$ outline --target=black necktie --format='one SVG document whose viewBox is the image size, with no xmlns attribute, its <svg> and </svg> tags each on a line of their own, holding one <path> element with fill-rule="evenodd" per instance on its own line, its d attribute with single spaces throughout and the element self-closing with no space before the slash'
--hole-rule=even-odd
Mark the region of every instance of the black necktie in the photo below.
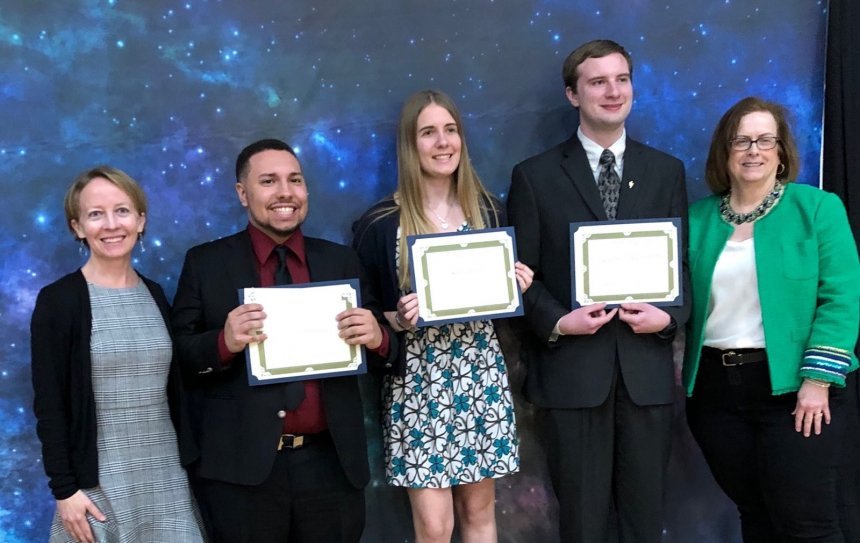
<svg viewBox="0 0 860 543">
<path fill-rule="evenodd" d="M 287 264 L 287 254 L 289 250 L 286 246 L 276 246 L 274 250 L 277 257 L 277 266 L 274 275 L 274 285 L 292 284 L 292 279 Z M 303 381 L 287 383 L 285 389 L 285 407 L 290 410 L 295 410 L 301 403 L 304 399 L 305 395 Z"/>
<path fill-rule="evenodd" d="M 600 156 L 599 165 L 600 170 L 597 181 L 598 187 L 602 200 L 607 219 L 614 220 L 616 216 L 616 212 L 619 198 L 620 184 L 620 179 L 615 170 L 615 156 L 609 149 L 605 149 Z"/>
<path fill-rule="evenodd" d="M 284 246 L 276 246 L 274 250 L 277 258 L 277 265 L 274 276 L 274 284 L 279 285 L 292 284 L 292 279 L 287 264 L 287 256 L 289 249 Z"/>
</svg>

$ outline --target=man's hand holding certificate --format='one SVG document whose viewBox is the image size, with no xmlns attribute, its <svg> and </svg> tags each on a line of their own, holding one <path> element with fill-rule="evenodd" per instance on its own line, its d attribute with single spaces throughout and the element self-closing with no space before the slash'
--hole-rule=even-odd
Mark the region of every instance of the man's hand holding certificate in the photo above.
<svg viewBox="0 0 860 543">
<path fill-rule="evenodd" d="M 371 337 L 376 328 L 366 325 L 363 310 L 357 309 L 360 303 L 357 279 L 343 282 L 313 283 L 267 288 L 247 288 L 240 291 L 242 304 L 260 304 L 263 308 L 256 342 L 249 343 L 246 352 L 249 382 L 253 385 L 363 373 L 367 370 L 361 345 L 378 346 L 380 339 Z M 345 317 L 338 321 L 339 314 Z"/>
<path fill-rule="evenodd" d="M 571 248 L 571 276 L 572 308 L 603 302 L 610 305 L 633 303 L 647 303 L 657 306 L 683 305 L 680 242 L 680 219 L 660 219 L 656 220 L 576 223 L 570 225 Z"/>
</svg>

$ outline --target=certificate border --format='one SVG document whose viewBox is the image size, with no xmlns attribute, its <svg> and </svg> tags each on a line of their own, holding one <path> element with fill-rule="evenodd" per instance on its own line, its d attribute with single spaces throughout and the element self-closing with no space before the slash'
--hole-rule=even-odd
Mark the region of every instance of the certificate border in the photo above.
<svg viewBox="0 0 860 543">
<path fill-rule="evenodd" d="M 248 344 L 245 350 L 246 368 L 249 386 L 258 386 L 271 384 L 363 374 L 367 372 L 366 354 L 361 345 L 350 345 L 351 358 L 345 360 L 301 368 L 285 368 L 271 371 L 278 376 L 261 378 L 253 374 L 250 349 L 255 348 L 259 349 L 261 366 L 265 369 L 265 355 L 262 343 Z M 245 289 L 238 289 L 239 304 L 244 304 L 244 291 L 256 288 L 304 288 L 343 285 L 347 285 L 355 291 L 357 308 L 361 306 L 361 293 L 359 279 L 354 278 L 341 280 L 313 282 L 307 283 L 279 285 L 268 287 L 249 287 Z M 350 310 L 353 306 L 347 301 L 344 308 Z M 305 373 L 311 369 L 314 373 Z"/>
<path fill-rule="evenodd" d="M 417 325 L 420 327 L 441 325 L 445 324 L 522 316 L 524 312 L 523 307 L 522 294 L 515 278 L 508 283 L 510 302 L 506 304 L 497 304 L 482 306 L 474 308 L 464 308 L 447 309 L 434 312 L 437 317 L 433 318 L 426 318 L 419 316 Z M 416 289 L 417 282 L 415 260 L 413 250 L 416 241 L 429 238 L 462 237 L 473 235 L 497 232 L 503 232 L 507 234 L 511 242 L 511 258 L 506 264 L 507 270 L 510 274 L 512 263 L 517 262 L 517 247 L 514 227 L 498 227 L 484 229 L 411 236 L 407 236 L 408 257 L 410 262 L 410 272 L 413 290 L 421 296 Z M 498 243 L 493 241 L 479 241 L 468 244 L 476 248 L 490 247 Z M 448 245 L 430 248 L 427 252 L 438 252 L 456 250 L 450 247 L 456 243 L 452 243 Z M 421 262 L 423 275 L 427 276 L 426 259 Z M 424 294 L 429 302 L 429 285 Z M 504 311 L 513 304 L 515 304 L 514 310 Z M 471 310 L 470 314 L 462 313 Z M 455 317 L 449 316 L 460 313 Z M 459 242 L 457 249 L 461 249 Z"/>
<path fill-rule="evenodd" d="M 675 226 L 677 235 L 674 241 L 667 235 L 667 241 L 669 245 L 670 255 L 674 255 L 678 276 L 677 295 L 674 299 L 666 300 L 666 296 L 674 289 L 674 274 L 670 274 L 670 280 L 669 291 L 665 293 L 640 293 L 636 295 L 630 294 L 626 295 L 631 303 L 643 302 L 656 306 L 679 306 L 684 304 L 683 287 L 684 278 L 683 273 L 684 255 L 681 251 L 681 240 L 683 239 L 682 222 L 677 216 L 669 218 L 643 219 L 636 220 L 575 222 L 569 224 L 569 255 L 571 282 L 571 307 L 575 309 L 582 306 L 576 299 L 577 291 L 577 281 L 575 261 L 575 247 L 574 236 L 581 227 L 602 226 L 618 226 L 648 223 L 670 223 Z M 618 301 L 624 294 L 609 296 L 600 296 L 590 297 L 594 303 L 607 302 L 609 307 L 613 307 L 629 300 Z M 633 232 L 628 236 L 616 234 L 596 234 L 593 239 L 610 239 L 619 237 L 651 237 L 648 232 Z M 587 282 L 589 270 L 585 270 L 582 280 Z M 587 247 L 582 251 L 587 253 Z"/>
</svg>

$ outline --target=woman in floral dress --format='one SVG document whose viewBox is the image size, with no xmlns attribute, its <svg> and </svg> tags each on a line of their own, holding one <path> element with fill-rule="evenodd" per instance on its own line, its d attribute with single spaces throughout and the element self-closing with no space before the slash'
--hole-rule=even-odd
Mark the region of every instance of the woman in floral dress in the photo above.
<svg viewBox="0 0 860 543">
<path fill-rule="evenodd" d="M 419 91 L 405 102 L 401 115 L 397 137 L 398 185 L 396 193 L 370 208 L 355 225 L 355 243 L 371 290 L 383 303 L 386 317 L 401 337 L 400 368 L 383 383 L 386 477 L 389 484 L 408 488 L 417 542 L 450 541 L 456 512 L 463 541 L 496 541 L 494 480 L 519 470 L 518 441 L 507 371 L 492 320 L 485 320 L 416 328 L 418 313 L 417 296 L 412 292 L 405 243 L 408 235 L 450 232 L 496 227 L 504 223 L 499 204 L 483 187 L 469 160 L 459 112 L 449 97 L 437 91 Z M 532 270 L 518 262 L 515 270 L 522 291 L 531 285 Z"/>
</svg>

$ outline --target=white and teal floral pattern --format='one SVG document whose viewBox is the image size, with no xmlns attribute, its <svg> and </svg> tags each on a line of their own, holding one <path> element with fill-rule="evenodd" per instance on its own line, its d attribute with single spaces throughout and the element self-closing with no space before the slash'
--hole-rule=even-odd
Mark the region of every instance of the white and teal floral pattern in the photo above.
<svg viewBox="0 0 860 543">
<path fill-rule="evenodd" d="M 477 482 L 487 478 L 497 478 L 518 471 L 520 463 L 513 405 L 504 358 L 491 320 L 421 328 L 407 333 L 406 377 L 387 376 L 383 385 L 387 483 L 391 485 L 415 488 L 441 488 Z"/>
</svg>

